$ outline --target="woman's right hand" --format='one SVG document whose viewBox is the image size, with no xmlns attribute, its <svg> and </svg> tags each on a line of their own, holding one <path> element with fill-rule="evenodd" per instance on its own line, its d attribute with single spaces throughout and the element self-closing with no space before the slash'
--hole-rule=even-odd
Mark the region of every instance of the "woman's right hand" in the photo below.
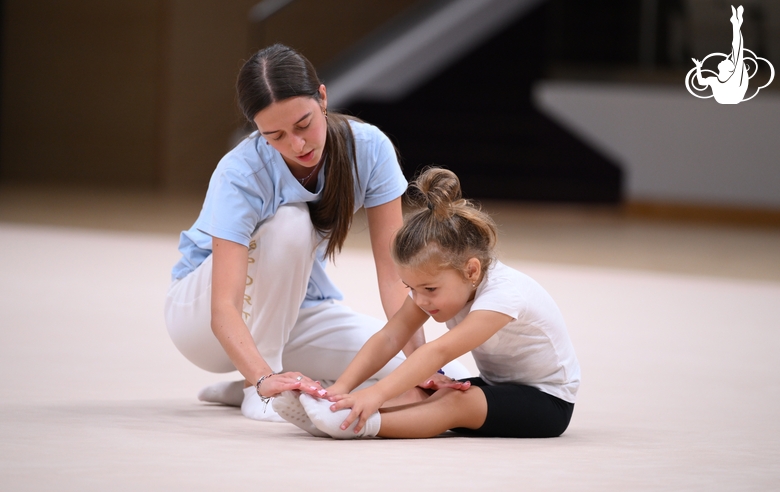
<svg viewBox="0 0 780 492">
<path fill-rule="evenodd" d="M 319 381 L 315 381 L 298 372 L 284 372 L 286 373 L 275 374 L 264 379 L 259 388 L 260 394 L 265 397 L 273 397 L 279 395 L 282 391 L 297 390 L 315 397 L 321 398 L 326 393 Z"/>
</svg>

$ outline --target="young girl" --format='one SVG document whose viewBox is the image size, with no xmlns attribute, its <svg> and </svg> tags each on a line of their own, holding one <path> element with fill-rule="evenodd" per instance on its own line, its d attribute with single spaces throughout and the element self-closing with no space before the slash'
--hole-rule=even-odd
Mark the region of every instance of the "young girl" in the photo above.
<svg viewBox="0 0 780 492">
<path fill-rule="evenodd" d="M 212 372 L 240 371 L 245 380 L 206 387 L 199 396 L 202 400 L 240 406 L 245 417 L 261 420 L 280 420 L 266 402 L 281 391 L 293 389 L 317 393 L 321 388 L 315 380 L 335 380 L 370 336 L 384 324 L 333 301 L 342 295 L 325 274 L 326 257 L 333 257 L 342 247 L 355 211 L 365 206 L 383 307 L 388 318 L 397 311 L 406 298 L 390 257 L 391 235 L 403 224 L 400 199 L 407 187 L 391 141 L 375 126 L 327 110 L 327 93 L 310 62 L 293 48 L 275 44 L 254 54 L 242 67 L 237 82 L 238 100 L 244 115 L 257 129 L 222 159 L 213 174 L 201 213 L 192 227 L 180 235 L 181 258 L 175 266 L 164 312 L 169 333 L 178 350 L 195 365 Z M 398 349 L 375 375 L 380 378 L 403 360 Z M 403 349 L 408 354 L 424 341 L 416 335 Z"/>
<path fill-rule="evenodd" d="M 397 314 L 367 342 L 335 384 L 322 393 L 327 400 L 287 391 L 273 402 L 281 416 L 313 434 L 344 438 L 366 437 L 413 438 L 433 437 L 449 430 L 473 436 L 516 437 L 553 437 L 561 435 L 570 423 L 580 379 L 580 369 L 560 311 L 548 293 L 532 279 L 492 258 L 497 234 L 491 218 L 461 198 L 459 181 L 451 171 L 433 168 L 423 173 L 411 187 L 421 208 L 408 217 L 394 239 L 392 253 L 400 277 L 411 293 Z M 379 409 L 389 400 L 426 381 L 431 373 L 468 351 L 472 352 L 481 376 L 457 382 L 414 404 Z M 391 374 L 369 388 L 349 393 L 386 363 L 404 345 L 429 317 L 446 324 L 449 332 L 417 349 Z"/>
</svg>

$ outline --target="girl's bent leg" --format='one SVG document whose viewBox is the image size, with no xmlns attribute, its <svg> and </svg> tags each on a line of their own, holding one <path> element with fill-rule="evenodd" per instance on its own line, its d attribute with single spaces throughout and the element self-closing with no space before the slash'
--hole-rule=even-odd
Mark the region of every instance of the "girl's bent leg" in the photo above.
<svg viewBox="0 0 780 492">
<path fill-rule="evenodd" d="M 433 437 L 453 428 L 479 429 L 483 424 L 487 416 L 487 402 L 484 394 L 479 387 L 474 386 L 465 391 L 447 389 L 439 390 L 429 398 L 421 402 L 403 406 L 380 409 L 381 424 L 378 436 L 389 438 L 422 438 Z"/>
<path fill-rule="evenodd" d="M 489 409 L 485 422 L 478 429 L 470 428 L 452 428 L 454 432 L 483 437 L 547 438 L 560 436 L 568 427 L 573 413 L 574 405 L 531 386 L 512 384 L 489 385 L 480 378 L 471 378 L 472 385 L 481 388 Z"/>
<path fill-rule="evenodd" d="M 380 437 L 408 438 L 423 437 L 432 437 L 449 429 L 467 435 L 483 437 L 545 438 L 560 436 L 568 427 L 575 405 L 560 399 L 529 386 L 508 384 L 488 385 L 479 378 L 471 378 L 472 386 L 465 392 L 447 389 L 438 391 L 427 400 L 420 403 L 380 410 L 381 418 Z"/>
</svg>

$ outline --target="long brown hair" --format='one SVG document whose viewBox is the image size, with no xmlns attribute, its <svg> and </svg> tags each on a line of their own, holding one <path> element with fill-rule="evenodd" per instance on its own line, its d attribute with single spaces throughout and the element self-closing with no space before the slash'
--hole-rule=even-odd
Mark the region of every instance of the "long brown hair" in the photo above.
<svg viewBox="0 0 780 492">
<path fill-rule="evenodd" d="M 424 170 L 410 186 L 407 192 L 407 200 L 419 208 L 405 217 L 404 224 L 395 236 L 392 247 L 392 257 L 399 266 L 415 268 L 453 268 L 465 274 L 464 268 L 469 258 L 476 258 L 480 261 L 483 273 L 487 271 L 493 260 L 497 236 L 495 223 L 487 214 L 462 197 L 460 183 L 453 171 L 433 167 Z"/>
<path fill-rule="evenodd" d="M 327 241 L 326 255 L 332 259 L 341 250 L 351 225 L 354 212 L 354 177 L 358 175 L 354 138 L 349 121 L 356 118 L 330 111 L 327 116 L 327 136 L 322 159 L 328 159 L 325 168 L 325 183 L 321 200 L 308 203 L 312 224 Z M 239 73 L 237 84 L 238 103 L 246 119 L 254 126 L 254 117 L 269 105 L 289 98 L 303 96 L 321 101 L 319 90 L 321 83 L 312 64 L 302 55 L 293 49 L 281 44 L 275 44 L 257 52 L 245 62 Z"/>
</svg>

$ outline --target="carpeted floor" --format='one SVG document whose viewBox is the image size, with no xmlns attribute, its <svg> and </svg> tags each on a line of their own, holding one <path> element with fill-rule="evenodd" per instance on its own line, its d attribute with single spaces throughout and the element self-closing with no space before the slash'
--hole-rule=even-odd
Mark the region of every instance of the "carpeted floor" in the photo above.
<svg viewBox="0 0 780 492">
<path fill-rule="evenodd" d="M 780 480 L 780 362 L 780 280 L 747 276 L 709 275 L 562 262 L 524 261 L 521 254 L 506 254 L 505 261 L 533 276 L 553 294 L 565 315 L 583 370 L 581 393 L 570 428 L 561 438 L 545 440 L 476 439 L 449 436 L 426 440 L 340 442 L 310 437 L 291 425 L 249 421 L 232 408 L 202 404 L 194 398 L 200 386 L 235 376 L 208 374 L 188 364 L 168 340 L 161 312 L 170 268 L 177 258 L 176 234 L 101 230 L 4 222 L 0 229 L 0 490 L 471 490 L 773 490 Z M 375 315 L 381 315 L 369 251 L 352 242 L 331 272 L 353 308 Z M 427 326 L 429 337 L 439 334 L 440 326 Z M 777 269 L 779 258 L 765 268 Z"/>
</svg>

